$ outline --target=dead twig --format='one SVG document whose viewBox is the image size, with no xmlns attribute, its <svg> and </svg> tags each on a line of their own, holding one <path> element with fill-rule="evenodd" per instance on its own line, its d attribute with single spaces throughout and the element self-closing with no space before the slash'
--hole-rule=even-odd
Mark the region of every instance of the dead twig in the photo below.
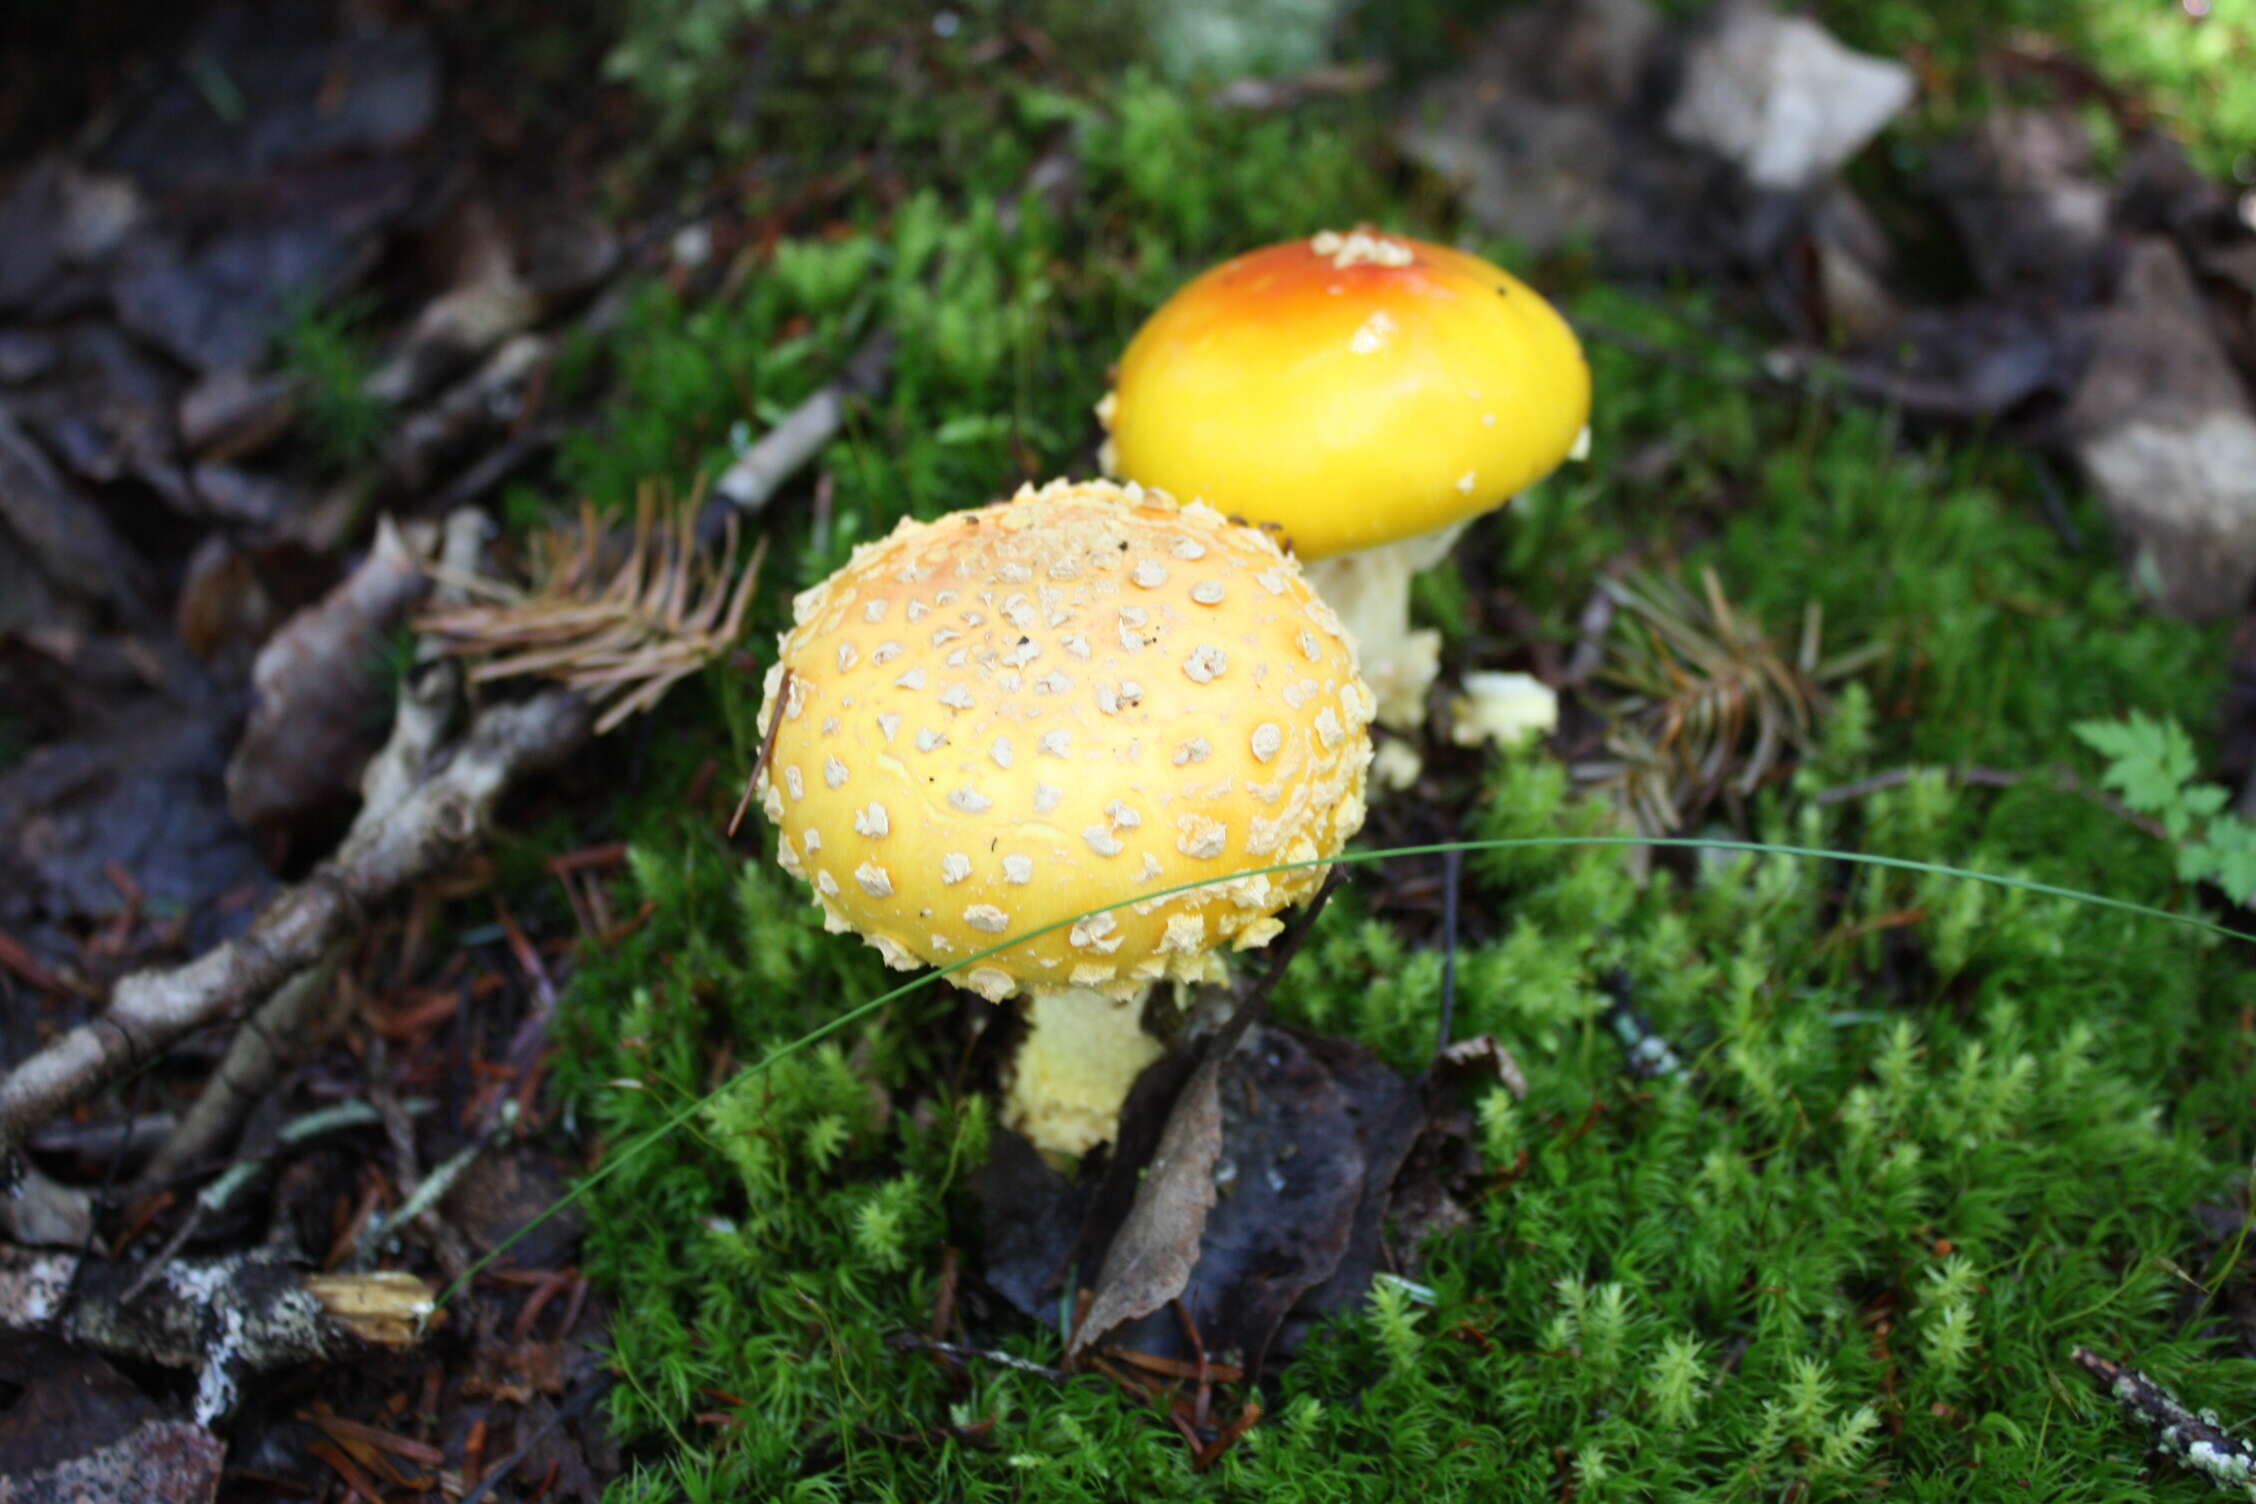
<svg viewBox="0 0 2256 1504">
<path fill-rule="evenodd" d="M 244 1116 L 256 1100 L 292 1061 L 304 1058 L 312 1042 L 326 1038 L 329 1030 L 316 1016 L 333 1010 L 341 947 L 332 947 L 312 966 L 288 979 L 266 1003 L 244 1019 L 222 1060 L 173 1134 L 154 1154 L 140 1176 L 140 1188 L 147 1192 L 176 1177 L 183 1167 L 207 1156 Z"/>
<path fill-rule="evenodd" d="M 461 1497 L 460 1504 L 477 1504 L 507 1479 L 554 1429 L 584 1413 L 610 1389 L 611 1380 L 603 1379 L 583 1384 L 580 1390 L 559 1407 L 516 1449 L 480 1477 L 476 1485 Z"/>
<path fill-rule="evenodd" d="M 738 457 L 713 486 L 715 499 L 745 514 L 757 514 L 784 482 L 815 458 L 844 425 L 850 401 L 880 392 L 888 375 L 895 345 L 891 334 L 881 333 L 871 336 L 849 357 L 839 375 L 820 387 Z"/>
<path fill-rule="evenodd" d="M 2110 1394 L 2124 1409 L 2153 1429 L 2156 1447 L 2185 1467 L 2206 1477 L 2217 1488 L 2256 1501 L 2256 1447 L 2226 1430 L 2214 1412 L 2193 1412 L 2170 1391 L 2139 1370 L 2101 1356 L 2080 1344 L 2073 1351 L 2071 1360 L 2107 1385 Z"/>
<path fill-rule="evenodd" d="M 788 702 L 791 688 L 792 670 L 786 665 L 779 676 L 776 694 L 776 707 L 762 741 L 762 747 L 748 776 L 743 793 L 727 825 L 725 834 L 730 840 L 734 838 L 748 809 L 761 775 L 771 760 L 785 706 Z"/>
<path fill-rule="evenodd" d="M 4 931 L 0 931 L 0 967 L 12 972 L 32 987 L 57 997 L 90 995 L 87 989 L 57 976 L 40 963 L 30 950 Z"/>
<path fill-rule="evenodd" d="M 274 1151 L 240 1159 L 210 1181 L 194 1198 L 181 1222 L 154 1257 L 144 1262 L 143 1271 L 123 1296 L 130 1301 L 146 1283 L 154 1279 L 189 1242 L 207 1215 L 222 1214 L 240 1191 L 259 1177 L 281 1151 L 324 1134 L 376 1124 L 382 1119 L 376 1109 L 363 1100 L 351 1100 L 312 1112 L 282 1127 L 276 1135 Z M 402 1113 L 412 1116 L 428 1113 L 433 1105 L 427 1100 L 418 1099 L 400 1104 Z M 153 1193 L 161 1188 L 161 1181 L 147 1179 L 143 1193 Z"/>
<path fill-rule="evenodd" d="M 1886 770 L 1859 780 L 1818 791 L 1811 799 L 1814 804 L 1821 806 L 1858 801 L 1875 793 L 1901 786 L 1922 775 L 1939 772 L 1950 782 L 1968 786 L 2005 788 L 2017 786 L 2028 776 L 2018 771 L 1971 766 L 1939 769 L 1907 766 Z"/>
<path fill-rule="evenodd" d="M 1350 96 L 1368 92 L 1386 83 L 1391 71 L 1385 61 L 1373 60 L 1322 66 L 1289 77 L 1270 79 L 1249 77 L 1235 80 L 1216 90 L 1211 101 L 1222 108 L 1262 114 L 1279 112 L 1317 98 Z"/>
<path fill-rule="evenodd" d="M 11 1156 L 26 1134 L 63 1109 L 154 1057 L 192 1031 L 241 1011 L 360 929 L 366 911 L 413 882 L 460 859 L 475 844 L 503 791 L 522 777 L 554 765 L 579 747 L 590 732 L 587 707 L 577 694 L 555 689 L 530 700 L 488 706 L 462 738 L 425 770 L 386 819 L 352 832 L 333 857 L 270 901 L 246 931 L 185 966 L 134 973 L 119 982 L 103 1015 L 65 1034 L 0 1078 L 0 1155 Z"/>
<path fill-rule="evenodd" d="M 937 1339 L 916 1332 L 902 1331 L 887 1337 L 888 1344 L 899 1350 L 915 1350 L 935 1353 L 961 1362 L 974 1359 L 1033 1374 L 1062 1383 L 1075 1377 L 1068 1372 L 996 1350 L 976 1348 Z"/>
<path fill-rule="evenodd" d="M 838 374 L 816 390 L 738 456 L 713 486 L 712 500 L 698 521 L 697 535 L 708 543 L 714 541 L 731 512 L 753 517 L 763 510 L 784 483 L 813 460 L 844 426 L 853 402 L 877 396 L 888 382 L 897 341 L 889 331 L 880 331 L 867 337 L 846 360 Z M 1076 166 L 1069 149 L 1057 146 L 1038 156 L 1014 192 L 996 204 L 996 221 L 1006 236 L 1016 229 L 1027 197 L 1054 199 L 1070 183 Z"/>
<path fill-rule="evenodd" d="M 1577 640 L 1560 681 L 1561 688 L 1579 688 L 1598 670 L 1604 661 L 1606 641 L 1618 609 L 1618 598 L 1602 585 L 1592 592 L 1577 619 Z"/>
<path fill-rule="evenodd" d="M 1451 1042 L 1456 1000 L 1456 978 L 1462 862 L 1462 850 L 1452 847 L 1444 853 L 1443 874 L 1443 969 L 1439 1015 L 1435 1051 L 1437 1055 L 1447 1050 Z"/>
</svg>

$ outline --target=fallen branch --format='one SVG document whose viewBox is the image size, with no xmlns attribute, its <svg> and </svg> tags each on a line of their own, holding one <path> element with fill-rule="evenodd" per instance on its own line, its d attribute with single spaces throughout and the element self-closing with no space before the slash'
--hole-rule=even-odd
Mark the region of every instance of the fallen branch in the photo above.
<svg viewBox="0 0 2256 1504">
<path fill-rule="evenodd" d="M 1350 64 L 1321 66 L 1296 75 L 1275 79 L 1247 77 L 1234 80 L 1216 91 L 1210 102 L 1222 108 L 1258 114 L 1276 113 L 1318 98 L 1347 97 L 1366 93 L 1388 82 L 1391 70 L 1384 61 L 1366 60 Z"/>
<path fill-rule="evenodd" d="M 2204 1476 L 2218 1489 L 2256 1501 L 2256 1447 L 2227 1431 L 2213 1412 L 2193 1412 L 2172 1393 L 2139 1370 L 2101 1356 L 2080 1345 L 2073 1350 L 2072 1360 L 2106 1384 L 2111 1395 L 2126 1411 L 2153 1429 L 2156 1447 L 2189 1469 Z"/>
<path fill-rule="evenodd" d="M 312 966 L 294 975 L 244 1019 L 220 1064 L 174 1132 L 151 1157 L 138 1182 L 143 1190 L 151 1190 L 176 1177 L 184 1167 L 214 1151 L 285 1068 L 303 1058 L 330 1032 L 322 1015 L 334 1013 L 336 974 L 342 948 L 332 947 Z"/>
<path fill-rule="evenodd" d="M 357 931 L 365 911 L 409 884 L 453 863 L 473 847 L 503 791 L 523 777 L 557 764 L 584 742 L 590 728 L 584 702 L 567 691 L 550 691 L 530 700 L 491 706 L 480 713 L 460 742 L 434 759 L 385 819 L 354 830 L 337 852 L 300 883 L 274 897 L 244 933 L 178 969 L 134 973 L 118 982 L 108 1011 L 43 1048 L 0 1080 L 0 1157 L 12 1158 L 25 1136 L 60 1111 L 146 1062 L 191 1032 L 264 1000 L 285 981 Z"/>
<path fill-rule="evenodd" d="M 153 1281 L 136 1268 L 70 1254 L 35 1254 L 0 1248 L 0 1328 L 30 1331 L 61 1320 L 59 1335 L 112 1356 L 194 1371 L 198 1378 L 193 1418 L 204 1425 L 230 1412 L 245 1377 L 294 1364 L 333 1357 L 363 1342 L 399 1347 L 416 1341 L 433 1305 L 431 1288 L 411 1275 L 396 1272 L 356 1276 L 306 1276 L 290 1266 L 286 1252 L 270 1246 L 216 1260 L 169 1262 Z"/>
<path fill-rule="evenodd" d="M 888 381 L 896 341 L 889 332 L 881 331 L 864 340 L 835 377 L 811 394 L 736 458 L 713 486 L 711 499 L 698 520 L 698 538 L 709 545 L 719 540 L 724 520 L 731 508 L 748 516 L 758 515 L 785 481 L 815 458 L 843 426 L 852 401 L 877 395 Z M 995 206 L 996 222 L 1004 235 L 1014 234 L 1029 196 L 1055 202 L 1069 187 L 1077 167 L 1070 151 L 1061 145 L 1039 155 L 1014 191 Z"/>
</svg>

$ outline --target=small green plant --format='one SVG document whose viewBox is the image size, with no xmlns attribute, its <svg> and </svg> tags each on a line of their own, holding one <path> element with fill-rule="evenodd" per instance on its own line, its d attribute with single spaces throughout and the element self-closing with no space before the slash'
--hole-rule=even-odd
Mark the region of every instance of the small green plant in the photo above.
<svg viewBox="0 0 2256 1504">
<path fill-rule="evenodd" d="M 655 134 L 668 141 L 678 140 L 700 125 L 708 135 L 719 135 L 716 114 L 725 107 L 731 90 L 742 85 L 742 71 L 733 65 L 733 49 L 743 27 L 770 9 L 770 0 L 648 0 L 621 8 L 622 30 L 602 66 L 606 77 L 631 87 L 652 113 Z"/>
<path fill-rule="evenodd" d="M 363 725 L 371 737 L 381 737 L 390 725 L 406 684 L 417 663 L 418 641 L 414 627 L 402 621 L 371 644 L 364 662 L 366 675 L 374 690 L 362 707 Z"/>
<path fill-rule="evenodd" d="M 304 424 L 321 459 L 338 470 L 348 469 L 374 456 L 388 423 L 387 408 L 367 390 L 371 362 L 362 332 L 369 310 L 364 299 L 322 301 L 313 294 L 300 294 L 290 301 L 288 318 L 278 337 L 285 371 L 297 382 Z"/>
<path fill-rule="evenodd" d="M 2079 739 L 2110 760 L 2101 783 L 2119 793 L 2130 812 L 2156 820 L 2176 850 L 2176 871 L 2182 881 L 2215 883 L 2237 904 L 2256 900 L 2256 824 L 2229 811 L 2230 796 L 2225 787 L 2196 779 L 2197 759 L 2191 739 L 2178 723 L 2134 711 L 2123 720 L 2087 720 L 2070 728 Z"/>
</svg>

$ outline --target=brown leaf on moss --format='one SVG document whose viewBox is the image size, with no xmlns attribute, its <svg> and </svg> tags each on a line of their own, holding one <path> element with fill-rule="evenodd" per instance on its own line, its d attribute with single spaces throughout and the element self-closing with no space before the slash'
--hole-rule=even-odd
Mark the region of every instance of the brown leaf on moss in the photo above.
<svg viewBox="0 0 2256 1504">
<path fill-rule="evenodd" d="M 1223 1058 L 1209 1053 L 1175 1101 L 1157 1150 L 1144 1169 L 1132 1209 L 1107 1251 L 1092 1301 L 1067 1350 L 1071 1358 L 1116 1326 L 1157 1311 L 1183 1293 L 1197 1261 L 1208 1215 L 1218 1200 L 1213 1171 L 1222 1148 L 1223 1116 L 1218 1090 Z"/>
</svg>

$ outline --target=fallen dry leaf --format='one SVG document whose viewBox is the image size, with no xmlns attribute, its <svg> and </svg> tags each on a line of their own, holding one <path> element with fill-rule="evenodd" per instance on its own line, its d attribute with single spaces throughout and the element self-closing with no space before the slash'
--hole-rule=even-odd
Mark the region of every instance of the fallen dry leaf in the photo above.
<svg viewBox="0 0 2256 1504">
<path fill-rule="evenodd" d="M 0 925 L 52 962 L 83 959 L 72 937 L 113 922 L 132 903 L 118 881 L 120 873 L 141 894 L 145 913 L 182 913 L 188 921 L 177 943 L 208 946 L 242 924 L 272 878 L 252 843 L 226 808 L 221 776 L 226 752 L 216 709 L 145 692 L 115 697 L 108 715 L 87 732 L 43 745 L 0 778 L 0 868 L 10 875 L 0 886 Z M 115 961 L 134 961 L 130 946 Z M 232 894 L 247 903 L 221 905 Z"/>
<path fill-rule="evenodd" d="M 229 807 L 246 827 L 287 822 L 342 804 L 356 787 L 361 769 L 382 738 L 385 718 L 376 709 L 382 692 L 379 648 L 428 585 L 419 550 L 386 518 L 365 560 L 322 601 L 294 615 L 259 652 L 251 674 L 255 698 L 249 721 L 225 773 Z"/>
<path fill-rule="evenodd" d="M 1156 1311 L 1183 1293 L 1197 1259 L 1208 1212 L 1216 1205 L 1215 1166 L 1222 1147 L 1222 1109 L 1218 1092 L 1222 1061 L 1211 1054 L 1196 1069 L 1174 1102 L 1157 1148 L 1145 1168 L 1131 1210 L 1106 1251 L 1092 1301 L 1069 1347 L 1068 1356 L 1075 1356 L 1114 1327 Z"/>
<path fill-rule="evenodd" d="M 0 1409 L 0 1504 L 142 1504 L 150 1499 L 192 1504 L 215 1496 L 225 1449 L 204 1427 L 164 1419 L 158 1406 L 101 1358 L 42 1334 L 0 1333 L 0 1385 L 14 1397 Z"/>
<path fill-rule="evenodd" d="M 1361 1047 L 1258 1025 L 1247 1032 L 1223 1063 L 1218 1082 L 1222 1119 L 1221 1145 L 1214 1172 L 1222 1196 L 1205 1219 L 1182 1295 L 1207 1358 L 1225 1357 L 1256 1374 L 1277 1343 L 1290 1348 L 1312 1323 L 1360 1304 L 1381 1261 L 1381 1217 L 1395 1173 L 1424 1123 L 1424 1109 L 1411 1085 Z M 1191 1360 L 1198 1357 L 1177 1314 L 1162 1310 L 1113 1333 L 1122 1348 Z"/>
<path fill-rule="evenodd" d="M 140 561 L 110 527 L 99 509 L 66 479 L 5 408 L 0 408 L 0 528 L 14 533 L 45 577 L 75 594 L 129 613 L 141 609 L 148 580 Z M 0 624 L 5 624 L 14 613 L 0 610 Z"/>
</svg>

